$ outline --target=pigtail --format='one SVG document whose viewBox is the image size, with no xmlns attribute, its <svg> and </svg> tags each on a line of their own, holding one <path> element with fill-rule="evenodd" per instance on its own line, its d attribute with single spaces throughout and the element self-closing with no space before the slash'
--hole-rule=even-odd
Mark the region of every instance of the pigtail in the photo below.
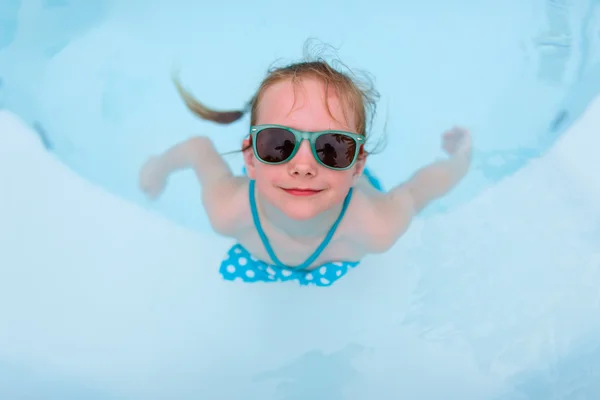
<svg viewBox="0 0 600 400">
<path fill-rule="evenodd" d="M 172 78 L 178 92 L 189 110 L 202 119 L 214 122 L 220 124 L 230 124 L 240 119 L 251 109 L 252 101 L 249 102 L 244 109 L 236 111 L 219 111 L 213 110 L 207 107 L 194 98 L 192 94 L 185 89 L 181 84 L 177 71 L 173 71 Z"/>
</svg>

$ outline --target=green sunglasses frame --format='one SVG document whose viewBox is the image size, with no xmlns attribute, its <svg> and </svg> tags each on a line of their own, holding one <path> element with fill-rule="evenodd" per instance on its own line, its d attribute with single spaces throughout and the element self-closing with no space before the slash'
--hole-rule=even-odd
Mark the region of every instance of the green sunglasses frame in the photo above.
<svg viewBox="0 0 600 400">
<path fill-rule="evenodd" d="M 313 132 L 307 131 L 303 131 L 280 125 L 272 124 L 250 126 L 250 135 L 252 139 L 252 145 L 254 154 L 257 159 L 264 164 L 273 165 L 283 164 L 290 161 L 296 154 L 300 147 L 303 140 L 309 141 L 312 153 L 317 162 L 324 167 L 332 170 L 341 171 L 349 169 L 354 165 L 360 152 L 360 146 L 365 143 L 365 137 L 362 135 L 345 131 L 333 130 L 317 131 Z M 316 139 L 325 134 L 338 134 L 349 137 L 354 140 L 356 147 L 355 153 L 351 162 L 348 167 L 342 168 L 331 167 L 325 164 L 320 160 L 316 150 Z M 294 149 L 288 158 L 280 162 L 268 162 L 262 159 L 258 154 L 256 146 L 256 137 L 260 131 L 269 128 L 276 128 L 283 129 L 293 134 L 296 140 Z"/>
</svg>

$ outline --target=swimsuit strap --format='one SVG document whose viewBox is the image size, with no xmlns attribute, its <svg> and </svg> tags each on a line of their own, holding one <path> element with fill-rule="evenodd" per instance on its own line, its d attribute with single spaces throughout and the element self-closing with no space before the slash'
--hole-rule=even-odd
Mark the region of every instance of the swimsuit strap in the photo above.
<svg viewBox="0 0 600 400">
<path fill-rule="evenodd" d="M 254 223 L 260 238 L 268 254 L 275 264 L 277 266 L 281 268 L 290 268 L 282 263 L 276 256 L 262 227 L 258 213 L 254 193 L 255 181 L 250 179 L 249 186 L 249 198 L 252 215 Z M 353 188 L 350 189 L 344 201 L 342 209 L 338 217 L 321 243 L 309 258 L 304 263 L 291 268 L 300 269 L 304 269 L 310 266 L 322 252 L 331 240 L 348 207 L 352 196 Z"/>
</svg>

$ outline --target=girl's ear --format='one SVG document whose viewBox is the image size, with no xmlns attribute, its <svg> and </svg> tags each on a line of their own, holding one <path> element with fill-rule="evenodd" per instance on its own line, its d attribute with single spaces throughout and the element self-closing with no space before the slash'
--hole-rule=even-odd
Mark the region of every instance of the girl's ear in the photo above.
<svg viewBox="0 0 600 400">
<path fill-rule="evenodd" d="M 358 181 L 362 175 L 363 174 L 366 163 L 367 156 L 368 154 L 362 150 L 358 157 L 354 166 L 353 179 L 353 185 L 357 185 Z"/>
<path fill-rule="evenodd" d="M 255 166 L 256 160 L 253 153 L 251 139 L 247 138 L 243 140 L 242 147 L 245 167 L 246 169 L 246 173 L 250 179 L 255 179 Z"/>
</svg>

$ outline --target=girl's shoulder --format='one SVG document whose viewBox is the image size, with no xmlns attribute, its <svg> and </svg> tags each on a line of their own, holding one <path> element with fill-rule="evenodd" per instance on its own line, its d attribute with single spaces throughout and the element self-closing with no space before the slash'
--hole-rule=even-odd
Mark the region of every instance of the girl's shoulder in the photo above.
<svg viewBox="0 0 600 400">
<path fill-rule="evenodd" d="M 252 224 L 252 217 L 250 209 L 248 191 L 249 179 L 244 176 L 233 176 L 229 178 L 224 179 L 212 185 L 208 188 L 203 188 L 202 199 L 205 208 L 211 225 L 216 232 L 225 236 L 229 236 L 236 237 L 240 231 L 247 229 L 248 226 Z"/>
<path fill-rule="evenodd" d="M 406 229 L 404 218 L 398 218 L 397 214 L 404 214 L 408 215 L 410 210 L 404 210 L 392 209 L 389 205 L 389 194 L 380 192 L 356 190 L 347 211 L 343 224 L 340 224 L 340 234 L 343 234 L 346 239 L 354 242 L 362 247 L 366 253 L 379 253 L 387 251 L 396 242 L 399 237 L 398 232 L 402 232 Z"/>
</svg>

